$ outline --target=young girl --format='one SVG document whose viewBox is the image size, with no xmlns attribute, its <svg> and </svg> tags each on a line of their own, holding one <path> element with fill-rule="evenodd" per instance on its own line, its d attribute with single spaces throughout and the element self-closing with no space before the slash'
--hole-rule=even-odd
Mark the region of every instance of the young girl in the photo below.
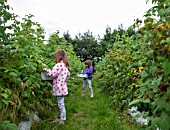
<svg viewBox="0 0 170 130">
<path fill-rule="evenodd" d="M 52 95 L 55 96 L 56 96 L 57 100 L 58 114 L 58 118 L 55 119 L 54 122 L 56 121 L 62 123 L 60 124 L 64 124 L 64 122 L 66 119 L 66 111 L 64 103 L 64 97 L 68 94 L 68 90 L 67 85 L 66 83 L 69 77 L 70 77 L 69 66 L 68 58 L 66 52 L 64 50 L 60 49 L 61 50 L 56 51 L 54 55 L 55 60 L 56 64 L 52 69 L 53 70 L 48 69 L 44 69 L 44 72 L 45 70 L 47 76 L 49 76 L 53 78 L 52 91 L 53 89 Z"/>
<path fill-rule="evenodd" d="M 84 78 L 83 86 L 82 91 L 82 96 L 84 96 L 86 87 L 86 83 L 88 83 L 88 85 L 90 92 L 91 97 L 93 97 L 93 92 L 92 85 L 91 81 L 93 73 L 93 69 L 91 60 L 86 60 L 85 63 L 86 68 L 83 70 L 83 73 L 88 75 L 88 77 L 86 78 Z"/>
</svg>

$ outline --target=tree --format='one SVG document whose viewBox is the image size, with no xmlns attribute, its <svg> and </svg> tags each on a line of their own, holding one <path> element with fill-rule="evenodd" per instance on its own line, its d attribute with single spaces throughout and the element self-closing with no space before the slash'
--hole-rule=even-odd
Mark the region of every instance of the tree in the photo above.
<svg viewBox="0 0 170 130">
<path fill-rule="evenodd" d="M 64 33 L 64 37 L 67 42 L 71 42 L 73 46 L 74 50 L 74 51 L 76 54 L 81 60 L 83 62 L 87 59 L 93 60 L 93 59 L 97 57 L 97 58 L 102 56 L 103 54 L 102 47 L 100 43 L 98 42 L 98 38 L 97 40 L 93 35 L 91 31 L 90 33 L 89 29 L 88 31 L 82 34 L 80 33 L 74 37 L 76 38 L 74 39 L 72 39 L 67 31 L 67 33 Z"/>
</svg>

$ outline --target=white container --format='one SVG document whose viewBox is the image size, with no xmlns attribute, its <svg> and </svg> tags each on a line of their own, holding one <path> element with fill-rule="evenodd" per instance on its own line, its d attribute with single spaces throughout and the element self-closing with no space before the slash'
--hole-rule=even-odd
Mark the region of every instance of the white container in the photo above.
<svg viewBox="0 0 170 130">
<path fill-rule="evenodd" d="M 53 78 L 46 75 L 45 72 L 41 72 L 41 76 L 42 80 L 53 80 Z"/>
<path fill-rule="evenodd" d="M 88 78 L 88 75 L 87 74 L 79 73 L 81 72 L 77 73 L 77 77 Z"/>
<path fill-rule="evenodd" d="M 20 122 L 18 126 L 18 130 L 31 130 L 32 122 L 30 121 L 23 121 L 25 122 Z"/>
</svg>

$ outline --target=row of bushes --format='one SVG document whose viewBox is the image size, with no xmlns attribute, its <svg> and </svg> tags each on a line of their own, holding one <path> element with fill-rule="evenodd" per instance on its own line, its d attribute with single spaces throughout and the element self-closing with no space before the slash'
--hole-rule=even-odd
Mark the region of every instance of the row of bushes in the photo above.
<svg viewBox="0 0 170 130">
<path fill-rule="evenodd" d="M 74 79 L 75 76 L 78 71 L 82 70 L 83 65 L 77 57 L 73 51 L 72 45 L 67 43 L 64 39 L 59 37 L 57 32 L 52 34 L 47 42 L 49 44 L 44 44 L 44 30 L 39 23 L 33 21 L 32 19 L 33 15 L 27 15 L 22 19 L 15 15 L 10 12 L 10 6 L 6 4 L 6 1 L 0 1 L 0 13 L 1 17 L 0 26 L 0 65 L 0 79 L 0 112 L 1 120 L 8 120 L 13 122 L 16 123 L 22 120 L 23 115 L 27 117 L 27 114 L 31 112 L 38 111 L 40 114 L 44 112 L 45 109 L 51 109 L 55 104 L 55 98 L 52 98 L 51 85 L 49 82 L 45 82 L 41 80 L 40 74 L 43 68 L 41 64 L 44 63 L 46 64 L 48 68 L 52 68 L 55 64 L 53 55 L 55 51 L 59 49 L 63 49 L 67 52 L 68 56 L 71 66 L 71 72 L 72 76 L 69 80 L 68 85 L 71 86 L 69 90 L 72 91 L 72 88 L 78 81 Z M 8 121 L 6 122 L 8 125 Z"/>
<path fill-rule="evenodd" d="M 144 25 L 139 27 L 140 22 L 137 21 L 134 25 L 135 29 L 137 27 L 138 31 L 134 35 L 130 37 L 126 35 L 126 31 L 124 31 L 124 35 L 120 38 L 120 36 L 117 36 L 117 41 L 113 43 L 113 48 L 103 57 L 101 62 L 97 64 L 97 69 L 100 74 L 99 80 L 103 90 L 109 93 L 112 100 L 112 105 L 122 110 L 126 109 L 132 106 L 138 106 L 139 110 L 146 111 L 145 117 L 149 117 L 150 125 L 145 127 L 152 129 L 156 129 L 156 127 L 165 130 L 169 130 L 170 128 L 169 119 L 170 121 L 170 40 L 169 42 L 170 36 L 170 19 L 169 21 L 170 15 L 170 3 L 167 1 L 155 1 L 153 2 L 157 2 L 157 5 L 148 11 L 145 16 Z M 156 13 L 159 20 L 154 19 Z"/>
</svg>

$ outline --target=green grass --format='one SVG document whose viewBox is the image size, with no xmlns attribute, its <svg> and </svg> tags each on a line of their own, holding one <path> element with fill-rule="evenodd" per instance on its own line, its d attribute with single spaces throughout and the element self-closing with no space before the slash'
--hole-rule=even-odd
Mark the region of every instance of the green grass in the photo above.
<svg viewBox="0 0 170 130">
<path fill-rule="evenodd" d="M 62 125 L 58 123 L 50 123 L 50 119 L 46 119 L 41 121 L 38 123 L 33 125 L 33 129 L 31 130 L 61 130 L 59 129 L 66 130 L 137 130 L 137 128 L 139 128 L 137 124 L 134 124 L 129 120 L 125 118 L 129 116 L 125 116 L 122 120 L 122 116 L 119 115 L 125 114 L 111 108 L 110 105 L 111 103 L 108 96 L 105 94 L 100 92 L 100 88 L 95 81 L 95 79 L 93 79 L 93 83 L 94 97 L 92 98 L 91 99 L 89 91 L 88 87 L 87 87 L 85 96 L 81 96 L 82 87 L 83 79 L 81 84 L 79 85 L 73 86 L 72 92 L 70 92 L 68 96 L 65 97 L 65 103 L 67 114 L 67 119 L 64 125 Z M 56 114 L 57 109 L 55 107 L 54 110 L 48 110 L 47 113 L 49 113 L 53 118 L 58 114 Z"/>
</svg>

